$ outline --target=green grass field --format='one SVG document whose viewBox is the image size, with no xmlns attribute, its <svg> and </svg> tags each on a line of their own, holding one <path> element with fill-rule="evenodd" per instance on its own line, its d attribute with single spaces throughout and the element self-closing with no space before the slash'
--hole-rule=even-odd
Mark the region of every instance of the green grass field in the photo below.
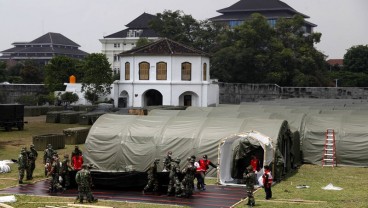
<svg viewBox="0 0 368 208">
<path fill-rule="evenodd" d="M 273 195 L 273 200 L 264 200 L 265 195 L 263 189 L 259 189 L 255 194 L 256 202 L 256 207 L 269 208 L 286 208 L 290 207 L 310 208 L 314 207 L 323 208 L 345 208 L 368 207 L 368 181 L 366 177 L 368 174 L 368 168 L 348 167 L 323 168 L 319 166 L 311 165 L 302 165 L 297 171 L 293 173 L 284 180 L 272 187 Z M 0 160 L 10 159 L 18 157 L 21 147 L 28 147 L 32 142 L 32 136 L 37 135 L 55 133 L 62 133 L 63 129 L 80 126 L 73 124 L 59 124 L 45 123 L 45 116 L 37 117 L 26 117 L 24 121 L 28 121 L 23 131 L 14 130 L 9 132 L 0 129 Z M 6 203 L 12 207 L 32 208 L 50 206 L 65 206 L 69 203 L 73 203 L 74 198 L 64 198 L 61 201 L 59 197 L 44 197 L 24 195 L 16 195 L 17 203 Z M 18 173 L 16 164 L 11 165 L 12 170 L 10 173 L 0 174 L 0 189 L 18 185 Z M 139 207 L 170 207 L 167 205 L 158 205 L 137 203 L 117 202 L 102 200 L 92 205 L 116 207 L 130 207 L 134 208 Z M 45 179 L 42 164 L 43 151 L 39 151 L 39 157 L 37 163 L 33 181 L 25 181 L 25 183 L 32 183 L 36 181 Z M 328 191 L 321 189 L 330 183 L 344 189 L 340 191 Z M 71 153 L 74 147 L 73 145 L 66 145 L 66 149 L 58 150 L 59 154 Z M 307 185 L 311 188 L 301 189 L 297 189 L 296 185 Z M 213 184 L 217 182 L 213 179 L 207 179 L 206 184 Z M 234 207 L 245 207 L 245 202 L 241 202 Z M 83 144 L 79 146 L 84 150 Z"/>
</svg>

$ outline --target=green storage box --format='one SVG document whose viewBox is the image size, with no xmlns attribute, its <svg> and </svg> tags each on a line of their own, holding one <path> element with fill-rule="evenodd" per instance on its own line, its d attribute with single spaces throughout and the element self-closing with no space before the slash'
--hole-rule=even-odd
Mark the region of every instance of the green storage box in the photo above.
<svg viewBox="0 0 368 208">
<path fill-rule="evenodd" d="M 90 128 L 91 127 L 74 127 L 76 128 L 72 128 L 64 129 L 63 132 L 65 136 L 65 144 L 71 145 L 74 144 L 84 144 L 89 132 Z"/>
</svg>

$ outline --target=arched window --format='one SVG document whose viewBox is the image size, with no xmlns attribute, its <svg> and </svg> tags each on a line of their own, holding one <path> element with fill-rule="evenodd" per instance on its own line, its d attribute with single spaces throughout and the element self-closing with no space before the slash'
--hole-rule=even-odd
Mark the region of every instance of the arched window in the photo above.
<svg viewBox="0 0 368 208">
<path fill-rule="evenodd" d="M 163 62 L 158 62 L 156 65 L 156 79 L 159 80 L 167 80 L 167 63 Z"/>
<path fill-rule="evenodd" d="M 125 80 L 130 80 L 130 64 L 131 63 L 127 62 L 125 64 Z"/>
<path fill-rule="evenodd" d="M 139 64 L 139 80 L 149 80 L 149 74 L 150 64 L 147 62 L 142 62 L 140 63 Z"/>
<path fill-rule="evenodd" d="M 207 79 L 207 63 L 204 63 L 203 66 L 203 81 L 206 81 Z"/>
<path fill-rule="evenodd" d="M 181 78 L 182 78 L 181 80 L 187 81 L 191 81 L 191 63 L 187 62 L 184 62 L 183 64 L 182 62 Z"/>
</svg>

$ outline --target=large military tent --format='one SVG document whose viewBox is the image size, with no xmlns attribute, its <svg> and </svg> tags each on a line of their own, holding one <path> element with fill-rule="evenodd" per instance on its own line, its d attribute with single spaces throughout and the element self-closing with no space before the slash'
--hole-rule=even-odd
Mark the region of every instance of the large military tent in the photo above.
<svg viewBox="0 0 368 208">
<path fill-rule="evenodd" d="M 87 163 L 93 164 L 96 168 L 93 172 L 97 178 L 96 182 L 107 183 L 104 179 L 120 177 L 122 173 L 132 175 L 139 175 L 145 172 L 156 158 L 163 158 L 168 151 L 173 151 L 173 157 L 179 157 L 182 161 L 180 164 L 182 167 L 187 164 L 185 159 L 192 155 L 200 156 L 206 154 L 212 162 L 218 163 L 218 145 L 222 139 L 234 134 L 254 130 L 262 133 L 273 139 L 276 152 L 274 159 L 275 165 L 278 169 L 276 178 L 281 178 L 281 175 L 289 171 L 295 162 L 295 154 L 299 154 L 293 152 L 293 138 L 287 122 L 283 120 L 271 119 L 212 117 L 198 116 L 198 113 L 188 113 L 188 116 L 135 116 L 108 114 L 101 116 L 94 124 L 91 128 L 85 144 L 85 151 L 84 155 Z M 143 181 L 129 180 L 118 186 L 127 186 L 129 182 L 140 183 Z M 217 174 L 214 168 L 208 175 L 214 176 Z M 238 164 L 240 168 L 245 168 L 247 164 L 241 166 Z M 160 163 L 159 170 L 162 170 L 162 163 Z M 116 181 L 113 185 L 118 185 Z"/>
</svg>

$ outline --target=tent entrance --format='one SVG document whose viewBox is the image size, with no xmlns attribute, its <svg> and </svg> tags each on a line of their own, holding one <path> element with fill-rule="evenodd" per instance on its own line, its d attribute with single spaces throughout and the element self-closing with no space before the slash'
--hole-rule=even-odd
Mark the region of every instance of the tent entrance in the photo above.
<svg viewBox="0 0 368 208">
<path fill-rule="evenodd" d="M 220 168 L 218 181 L 223 185 L 245 185 L 241 183 L 246 167 L 250 165 L 251 156 L 256 156 L 259 160 L 261 164 L 261 169 L 264 165 L 268 165 L 273 162 L 274 156 L 274 151 L 271 138 L 260 133 L 255 131 L 251 131 L 249 132 L 232 135 L 223 139 L 219 145 L 219 164 Z"/>
<path fill-rule="evenodd" d="M 242 154 L 239 159 L 234 159 L 233 161 L 233 165 L 232 172 L 231 174 L 233 178 L 238 179 L 243 179 L 243 176 L 246 170 L 246 169 L 250 164 L 252 157 L 253 156 L 257 157 L 257 158 L 260 162 L 260 168 L 262 168 L 263 167 L 264 151 L 262 147 L 260 146 L 255 146 L 257 147 L 251 146 L 246 149 L 245 152 L 247 152 L 246 154 Z M 238 151 L 243 152 L 244 150 L 240 150 Z"/>
</svg>

